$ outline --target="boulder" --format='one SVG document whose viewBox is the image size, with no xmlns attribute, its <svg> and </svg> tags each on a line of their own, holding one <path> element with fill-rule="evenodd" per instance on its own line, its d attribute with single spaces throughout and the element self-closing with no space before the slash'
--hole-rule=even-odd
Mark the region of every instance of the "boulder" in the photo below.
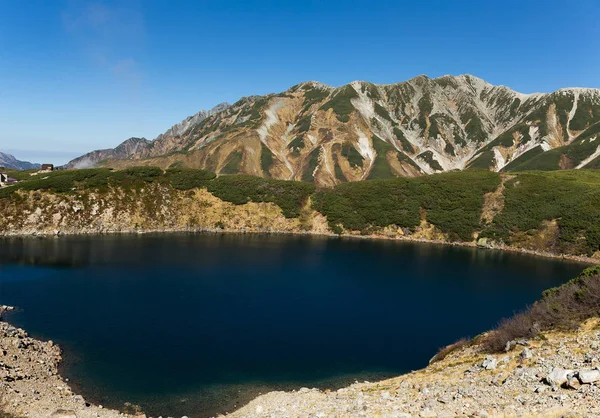
<svg viewBox="0 0 600 418">
<path fill-rule="evenodd" d="M 580 370 L 578 374 L 579 380 L 582 384 L 590 384 L 595 382 L 600 381 L 600 370 L 596 369 L 590 369 L 586 370 Z"/>
<path fill-rule="evenodd" d="M 530 359 L 533 355 L 533 351 L 528 348 L 526 346 L 520 354 L 520 358 L 523 360 Z"/>
<path fill-rule="evenodd" d="M 559 387 L 566 383 L 568 379 L 568 375 L 574 373 L 574 371 L 560 368 L 554 368 L 550 374 L 546 378 L 546 382 L 550 385 Z"/>
<path fill-rule="evenodd" d="M 483 368 L 487 370 L 492 370 L 496 369 L 498 362 L 494 357 L 490 356 L 489 356 L 483 361 L 482 366 Z"/>
</svg>

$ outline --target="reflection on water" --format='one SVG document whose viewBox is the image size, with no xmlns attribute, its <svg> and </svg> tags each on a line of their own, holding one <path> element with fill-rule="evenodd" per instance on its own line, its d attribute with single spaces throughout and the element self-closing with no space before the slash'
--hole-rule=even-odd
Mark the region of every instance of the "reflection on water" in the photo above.
<svg viewBox="0 0 600 418">
<path fill-rule="evenodd" d="M 474 336 L 538 298 L 542 290 L 567 281 L 584 267 L 579 264 L 487 250 L 400 242 L 294 236 L 172 234 L 168 235 L 64 237 L 52 239 L 0 239 L 0 302 L 21 308 L 10 319 L 37 336 L 58 341 L 65 350 L 63 372 L 89 399 L 117 408 L 127 401 L 140 404 L 149 415 L 204 417 L 229 410 L 262 391 L 310 386 L 333 387 L 366 378 L 372 380 L 423 367 L 438 348 L 464 336 Z"/>
</svg>

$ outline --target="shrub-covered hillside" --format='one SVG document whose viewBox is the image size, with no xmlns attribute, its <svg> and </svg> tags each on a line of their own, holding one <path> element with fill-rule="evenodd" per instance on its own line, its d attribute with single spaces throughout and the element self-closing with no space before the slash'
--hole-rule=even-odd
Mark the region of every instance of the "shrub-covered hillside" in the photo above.
<svg viewBox="0 0 600 418">
<path fill-rule="evenodd" d="M 195 190 L 234 207 L 252 203 L 274 205 L 284 218 L 298 221 L 285 231 L 326 233 L 323 228 L 315 229 L 306 220 L 310 217 L 324 215 L 322 225 L 328 224 L 329 231 L 340 234 L 384 235 L 393 238 L 405 237 L 456 242 L 477 243 L 487 246 L 500 247 L 504 245 L 531 250 L 573 255 L 600 257 L 600 171 L 588 170 L 499 174 L 485 170 L 469 170 L 412 178 L 395 178 L 342 183 L 332 188 L 316 188 L 313 183 L 279 180 L 242 175 L 216 175 L 210 171 L 185 168 L 134 167 L 119 171 L 105 169 L 67 170 L 44 174 L 25 172 L 10 173 L 21 182 L 0 189 L 0 210 L 7 215 L 0 220 L 0 233 L 18 233 L 30 213 L 51 220 L 57 216 L 56 227 L 98 222 L 97 208 L 84 219 L 80 213 L 74 224 L 68 216 L 76 216 L 68 210 L 63 214 L 45 213 L 57 210 L 53 202 L 57 199 L 72 199 L 65 206 L 74 205 L 73 201 L 113 203 L 110 215 L 118 224 L 118 211 L 128 211 L 137 205 L 140 219 L 162 213 L 164 223 L 148 222 L 135 223 L 172 230 L 168 217 L 179 217 L 177 204 L 182 208 L 199 198 Z M 227 224 L 234 230 L 246 230 L 244 217 L 235 219 L 241 212 L 228 209 L 218 215 L 223 219 L 216 219 L 214 206 L 201 204 L 197 210 L 204 223 L 191 216 L 186 221 L 187 227 L 205 229 Z M 261 224 L 268 225 L 270 213 L 261 215 Z M 29 230 L 35 227 L 29 220 Z"/>
</svg>

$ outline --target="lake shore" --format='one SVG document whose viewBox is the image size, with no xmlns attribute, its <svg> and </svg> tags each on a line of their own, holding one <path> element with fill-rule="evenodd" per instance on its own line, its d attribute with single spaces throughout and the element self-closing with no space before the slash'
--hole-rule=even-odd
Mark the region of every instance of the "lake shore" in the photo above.
<svg viewBox="0 0 600 418">
<path fill-rule="evenodd" d="M 72 231 L 74 230 L 47 231 L 5 232 L 0 231 L 0 238 L 52 238 L 65 236 L 120 235 L 168 234 L 193 233 L 216 234 L 249 234 L 282 235 L 292 235 L 352 239 L 380 240 L 404 242 L 411 242 L 427 244 L 483 249 L 491 251 L 503 251 L 530 255 L 538 257 L 557 259 L 595 265 L 600 263 L 600 258 L 577 255 L 563 254 L 558 254 L 546 251 L 541 251 L 503 245 L 492 248 L 479 245 L 475 242 L 448 241 L 437 239 L 418 238 L 409 235 L 399 236 L 390 236 L 379 234 L 364 235 L 358 234 L 336 234 L 328 232 L 277 230 L 253 229 L 244 228 L 240 229 L 196 228 L 163 228 L 159 229 L 91 230 Z"/>
<path fill-rule="evenodd" d="M 600 362 L 592 353 L 600 344 L 600 319 L 594 318 L 585 322 L 578 330 L 569 333 L 546 332 L 543 339 L 521 340 L 507 352 L 494 355 L 485 354 L 478 345 L 467 346 L 451 352 L 443 359 L 420 370 L 377 383 L 363 382 L 333 391 L 304 388 L 288 392 L 271 392 L 258 397 L 228 416 L 236 418 L 290 417 L 365 417 L 376 416 L 401 418 L 424 417 L 436 418 L 462 416 L 485 417 L 559 417 L 565 414 L 575 417 L 598 416 L 600 412 Z M 61 360 L 61 349 L 51 341 L 43 342 L 30 337 L 25 331 L 0 320 L 0 343 L 2 359 L 0 366 L 0 386 L 1 400 L 0 411 L 11 416 L 33 418 L 43 417 L 62 418 L 148 418 L 139 409 L 126 413 L 91 404 L 73 392 L 68 382 L 59 375 L 58 366 Z M 568 370 L 579 377 L 564 383 L 553 378 Z M 1 306 L 0 311 L 9 311 L 11 307 Z"/>
</svg>

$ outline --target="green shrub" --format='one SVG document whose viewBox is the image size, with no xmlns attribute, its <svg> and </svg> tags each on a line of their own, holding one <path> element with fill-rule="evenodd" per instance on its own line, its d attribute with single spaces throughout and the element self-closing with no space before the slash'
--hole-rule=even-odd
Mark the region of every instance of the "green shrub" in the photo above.
<svg viewBox="0 0 600 418">
<path fill-rule="evenodd" d="M 358 95 L 352 86 L 348 85 L 339 89 L 329 101 L 323 105 L 320 109 L 326 111 L 329 109 L 333 109 L 338 120 L 342 122 L 348 122 L 350 118 L 350 114 L 355 110 L 350 100 L 358 97 Z"/>
<path fill-rule="evenodd" d="M 306 158 L 309 160 L 305 164 L 302 175 L 302 180 L 306 182 L 313 182 L 314 178 L 313 174 L 318 164 L 318 160 L 320 151 L 320 147 L 316 147 Z"/>
<path fill-rule="evenodd" d="M 243 155 L 241 151 L 234 151 L 229 155 L 229 160 L 225 166 L 221 170 L 221 174 L 235 174 L 239 173 Z"/>
<path fill-rule="evenodd" d="M 269 170 L 272 165 L 274 160 L 274 156 L 272 152 L 268 147 L 263 144 L 261 144 L 261 168 L 264 174 L 268 176 L 269 174 Z"/>
<path fill-rule="evenodd" d="M 391 225 L 412 229 L 419 225 L 421 218 L 421 209 L 425 209 L 427 220 L 454 239 L 471 241 L 473 233 L 480 228 L 480 219 L 483 203 L 483 195 L 497 188 L 500 181 L 498 173 L 474 170 L 465 172 L 446 173 L 415 178 L 403 178 L 357 182 L 339 184 L 335 188 L 318 191 L 313 198 L 313 203 L 316 209 L 327 217 L 330 227 L 340 224 L 347 229 L 360 231 L 374 227 L 383 227 Z"/>
<path fill-rule="evenodd" d="M 392 178 L 396 177 L 396 176 L 388 164 L 386 156 L 388 151 L 392 151 L 395 150 L 392 145 L 384 141 L 376 135 L 373 135 L 372 138 L 373 147 L 376 152 L 375 160 L 373 163 L 371 170 L 369 174 L 368 179 L 381 179 Z"/>
<path fill-rule="evenodd" d="M 394 126 L 393 131 L 393 132 L 396 137 L 400 142 L 402 148 L 405 152 L 413 154 L 415 153 L 415 151 L 412 145 L 407 139 L 404 134 L 399 128 L 395 127 Z"/>
<path fill-rule="evenodd" d="M 280 207 L 285 217 L 298 217 L 302 208 L 309 196 L 313 193 L 315 186 L 311 183 L 292 181 L 268 179 L 244 175 L 221 176 L 209 183 L 208 190 L 221 199 L 238 205 L 250 202 L 270 202 L 274 203 Z"/>
<path fill-rule="evenodd" d="M 187 190 L 195 188 L 206 187 L 208 183 L 216 177 L 215 173 L 209 171 L 186 168 L 171 168 L 166 171 L 166 179 L 169 181 L 173 188 L 181 190 Z"/>
<path fill-rule="evenodd" d="M 355 149 L 353 145 L 349 143 L 345 143 L 341 149 L 341 155 L 347 159 L 351 166 L 356 167 L 362 167 L 364 159 L 362 155 Z"/>
<path fill-rule="evenodd" d="M 600 249 L 600 180 L 600 172 L 592 170 L 573 170 L 571 171 L 539 172 L 529 172 L 520 174 L 505 184 L 505 198 L 504 209 L 495 217 L 490 230 L 484 231 L 487 236 L 501 239 L 510 245 L 518 232 L 525 233 L 538 230 L 544 221 L 556 220 L 559 228 L 556 252 L 591 255 Z"/>
</svg>

